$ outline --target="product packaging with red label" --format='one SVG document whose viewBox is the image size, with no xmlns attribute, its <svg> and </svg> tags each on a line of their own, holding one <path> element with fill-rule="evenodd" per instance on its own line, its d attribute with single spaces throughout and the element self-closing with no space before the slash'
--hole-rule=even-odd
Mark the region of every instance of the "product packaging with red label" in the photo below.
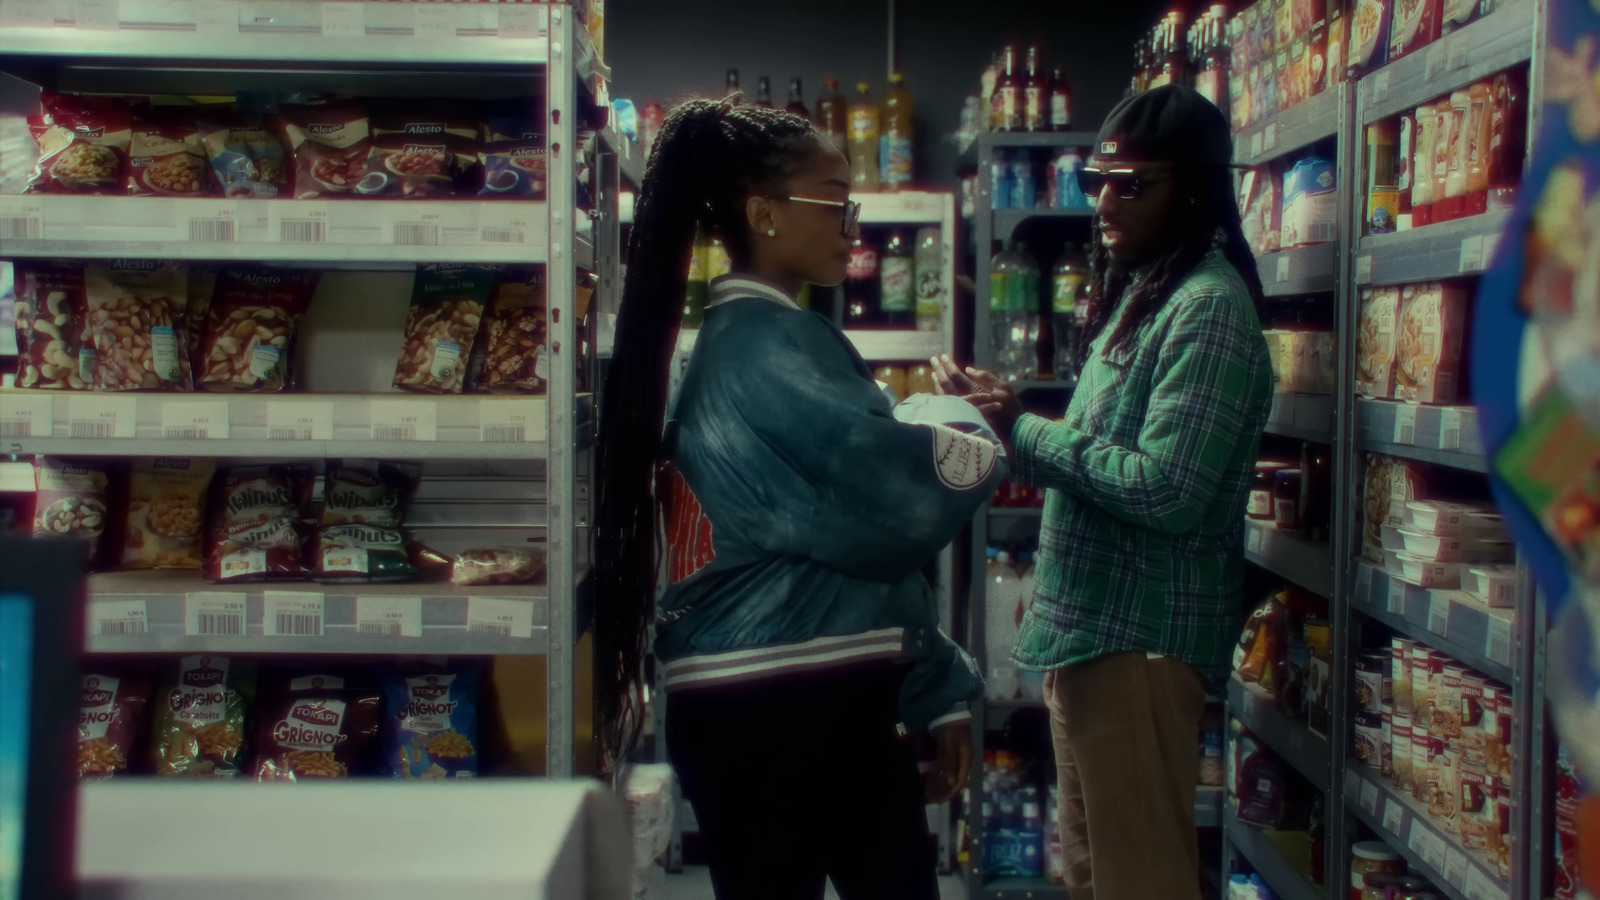
<svg viewBox="0 0 1600 900">
<path fill-rule="evenodd" d="M 218 278 L 208 311 L 200 349 L 201 368 L 196 374 L 197 384 L 209 391 L 278 392 L 285 389 L 294 334 L 315 293 L 319 278 L 318 273 L 263 268 L 225 271 Z"/>
<path fill-rule="evenodd" d="M 175 263 L 140 259 L 123 259 L 89 267 L 85 276 L 88 311 L 88 332 L 95 350 L 94 389 L 104 391 L 151 390 L 177 391 L 192 379 L 187 348 L 183 343 L 188 291 L 186 271 Z"/>
<path fill-rule="evenodd" d="M 23 388 L 75 390 L 86 390 L 93 384 L 93 366 L 91 362 L 87 378 L 83 370 L 83 333 L 86 321 L 87 307 L 83 266 L 74 263 L 27 260 L 16 264 L 18 281 L 15 320 L 19 359 L 17 386 Z"/>
<path fill-rule="evenodd" d="M 293 155 L 293 195 L 297 200 L 352 195 L 367 173 L 370 148 L 370 124 L 365 110 L 356 106 L 342 105 L 285 107 L 276 120 L 279 130 Z"/>
<path fill-rule="evenodd" d="M 45 92 L 41 97 L 43 115 L 28 117 L 28 125 L 39 150 L 38 161 L 25 189 L 30 193 L 125 194 L 128 155 L 131 139 L 131 111 L 123 100 L 82 97 Z"/>
<path fill-rule="evenodd" d="M 156 774 L 202 778 L 235 777 L 243 767 L 245 748 L 245 719 L 254 691 L 254 663 L 221 656 L 202 654 L 181 657 L 156 691 L 153 731 Z"/>
<path fill-rule="evenodd" d="M 296 781 L 325 778 L 340 778 L 359 773 L 378 732 L 380 719 L 380 695 L 376 686 L 369 686 L 353 678 L 319 672 L 281 675 L 263 684 L 257 718 L 258 726 L 256 776 L 257 781 Z"/>
<path fill-rule="evenodd" d="M 128 194 L 138 196 L 169 196 L 194 197 L 211 193 L 214 185 L 198 127 L 189 111 L 181 107 L 166 107 L 145 111 L 134 117 L 130 144 Z"/>
<path fill-rule="evenodd" d="M 226 471 L 216 480 L 206 549 L 205 574 L 209 581 L 229 583 L 303 578 L 307 573 L 305 545 L 312 528 L 302 519 L 313 482 L 313 473 L 307 465 L 240 467 Z"/>
<path fill-rule="evenodd" d="M 36 486 L 33 532 L 35 538 L 66 538 L 82 541 L 91 566 L 98 560 L 101 539 L 109 519 L 109 477 L 102 463 L 36 455 L 34 462 Z"/>
<path fill-rule="evenodd" d="M 77 764 L 80 777 L 96 781 L 128 773 L 140 737 L 151 688 L 148 678 L 131 673 L 111 674 L 108 670 L 94 668 L 82 675 L 78 723 L 79 738 Z"/>
<path fill-rule="evenodd" d="M 477 121 L 443 111 L 375 113 L 371 123 L 372 137 L 366 173 L 355 187 L 358 195 L 430 199 L 453 196 L 465 173 L 477 163 L 479 152 L 479 127 Z"/>
<path fill-rule="evenodd" d="M 506 119 L 491 119 L 485 129 L 486 137 L 482 152 L 483 185 L 479 192 L 482 197 L 509 197 L 538 200 L 544 199 L 546 187 L 546 148 L 545 137 L 538 122 L 534 120 Z"/>
</svg>

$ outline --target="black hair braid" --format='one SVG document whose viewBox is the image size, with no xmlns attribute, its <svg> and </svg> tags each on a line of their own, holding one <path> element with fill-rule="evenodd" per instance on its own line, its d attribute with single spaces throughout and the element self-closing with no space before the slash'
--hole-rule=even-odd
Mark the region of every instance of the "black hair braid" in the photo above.
<svg viewBox="0 0 1600 900">
<path fill-rule="evenodd" d="M 1255 259 L 1244 236 L 1235 198 L 1231 174 L 1226 166 L 1179 166 L 1176 172 L 1177 213 L 1173 227 L 1178 238 L 1153 260 L 1140 265 L 1136 276 L 1112 259 L 1100 240 L 1098 223 L 1093 234 L 1089 304 L 1085 335 L 1078 348 L 1079 366 L 1087 360 L 1091 344 L 1108 325 L 1125 291 L 1131 292 L 1125 312 L 1118 317 L 1104 349 L 1122 348 L 1148 319 L 1156 313 L 1181 283 L 1201 263 L 1221 231 L 1223 255 L 1243 279 L 1259 312 L 1264 295 Z"/>
<path fill-rule="evenodd" d="M 594 536 L 596 568 L 595 631 L 597 730 L 603 760 L 609 767 L 620 763 L 635 744 L 643 717 L 638 688 L 655 601 L 658 554 L 654 489 L 667 399 L 668 369 L 682 320 L 688 260 L 698 226 L 724 240 L 736 265 L 749 260 L 749 235 L 744 200 L 753 194 L 777 190 L 822 144 L 809 122 L 782 110 L 739 105 L 736 96 L 723 101 L 698 100 L 679 105 L 665 117 L 636 200 L 634 223 L 628 249 L 628 267 L 616 327 L 613 359 L 605 382 L 599 426 L 597 496 Z"/>
</svg>

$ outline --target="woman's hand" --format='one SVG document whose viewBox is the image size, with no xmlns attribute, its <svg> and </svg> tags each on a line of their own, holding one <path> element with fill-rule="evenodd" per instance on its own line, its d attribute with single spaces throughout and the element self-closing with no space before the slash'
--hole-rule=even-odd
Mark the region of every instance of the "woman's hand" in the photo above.
<svg viewBox="0 0 1600 900">
<path fill-rule="evenodd" d="M 965 720 L 938 728 L 932 734 L 936 748 L 936 766 L 926 785 L 926 799 L 931 804 L 942 804 L 952 801 L 966 787 L 972 764 L 971 723 Z"/>
<path fill-rule="evenodd" d="M 972 379 L 962 372 L 951 356 L 945 354 L 930 359 L 937 394 L 967 397 L 977 388 Z"/>
</svg>

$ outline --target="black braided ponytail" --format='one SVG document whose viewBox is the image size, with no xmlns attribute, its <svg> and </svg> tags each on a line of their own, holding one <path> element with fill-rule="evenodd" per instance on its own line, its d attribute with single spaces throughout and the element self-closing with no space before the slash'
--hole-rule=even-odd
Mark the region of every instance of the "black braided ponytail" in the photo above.
<svg viewBox="0 0 1600 900">
<path fill-rule="evenodd" d="M 751 244 L 744 203 L 751 194 L 780 193 L 786 181 L 824 145 L 808 121 L 781 110 L 740 105 L 737 95 L 722 101 L 696 100 L 678 106 L 665 117 L 637 196 L 625 284 L 615 332 L 615 351 L 604 386 L 598 449 L 598 498 L 595 522 L 596 590 L 597 735 L 608 767 L 620 762 L 634 745 L 642 719 L 639 691 L 649 623 L 654 614 L 658 554 L 654 489 L 667 395 L 669 366 L 681 322 L 686 291 L 686 270 L 697 226 L 723 241 L 736 267 L 747 263 Z"/>
<path fill-rule="evenodd" d="M 1170 221 L 1178 238 L 1153 260 L 1141 265 L 1136 275 L 1114 262 L 1101 242 L 1098 221 L 1093 232 L 1089 305 L 1085 335 L 1078 348 L 1080 367 L 1088 358 L 1090 345 L 1108 325 L 1125 290 L 1132 290 L 1127 309 L 1116 321 L 1104 349 L 1109 350 L 1125 346 L 1143 324 L 1156 313 L 1189 274 L 1202 262 L 1220 233 L 1224 255 L 1244 281 L 1259 312 L 1264 293 L 1255 260 L 1243 233 L 1230 171 L 1226 166 L 1179 165 L 1176 171 L 1175 211 Z"/>
</svg>

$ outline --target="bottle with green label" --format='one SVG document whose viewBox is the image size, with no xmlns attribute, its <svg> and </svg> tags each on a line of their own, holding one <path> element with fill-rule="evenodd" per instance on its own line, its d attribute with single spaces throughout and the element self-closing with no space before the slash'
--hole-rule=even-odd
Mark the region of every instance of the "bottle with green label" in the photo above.
<svg viewBox="0 0 1600 900">
<path fill-rule="evenodd" d="M 915 262 L 912 249 L 901 231 L 894 230 L 880 257 L 880 310 L 882 327 L 897 330 L 915 329 L 917 303 L 915 271 Z"/>
<path fill-rule="evenodd" d="M 1077 357 L 1080 328 L 1079 318 L 1088 288 L 1088 272 L 1087 261 L 1080 247 L 1069 245 L 1052 271 L 1052 321 L 1054 342 L 1053 367 L 1056 380 L 1075 385 L 1078 377 Z"/>
<path fill-rule="evenodd" d="M 916 323 L 919 331 L 937 332 L 943 328 L 944 290 L 943 249 L 940 229 L 936 227 L 924 227 L 917 232 L 914 256 L 916 289 Z"/>
<path fill-rule="evenodd" d="M 1008 240 L 994 257 L 991 264 L 989 309 L 991 352 L 995 374 L 1009 382 L 1028 378 L 1032 366 L 1032 355 L 1028 337 L 1029 329 L 1027 295 L 1028 283 L 1025 256 Z M 1033 283 L 1037 284 L 1037 272 L 1035 268 Z"/>
</svg>

